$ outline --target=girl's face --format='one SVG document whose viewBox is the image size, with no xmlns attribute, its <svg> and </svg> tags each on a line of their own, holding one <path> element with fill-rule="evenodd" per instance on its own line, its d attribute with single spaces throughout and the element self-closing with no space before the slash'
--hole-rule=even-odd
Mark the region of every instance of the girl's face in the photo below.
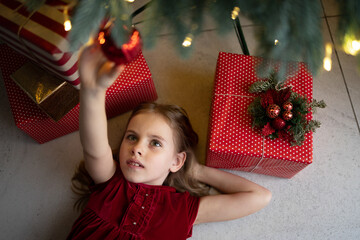
<svg viewBox="0 0 360 240">
<path fill-rule="evenodd" d="M 120 166 L 124 176 L 128 181 L 136 183 L 142 183 L 150 185 L 162 185 L 170 171 L 175 172 L 180 169 L 184 162 L 186 157 L 186 153 L 177 153 L 174 138 L 173 130 L 172 130 L 164 117 L 155 113 L 140 113 L 132 118 L 129 123 L 123 140 L 120 149 L 119 157 L 120 161 Z"/>
</svg>

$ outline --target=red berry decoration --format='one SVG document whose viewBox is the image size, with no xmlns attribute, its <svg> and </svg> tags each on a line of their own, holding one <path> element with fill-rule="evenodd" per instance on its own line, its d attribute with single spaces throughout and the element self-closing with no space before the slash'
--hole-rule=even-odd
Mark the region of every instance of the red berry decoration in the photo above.
<svg viewBox="0 0 360 240">
<path fill-rule="evenodd" d="M 282 118 L 286 121 L 288 121 L 292 119 L 293 115 L 294 114 L 290 111 L 285 111 L 284 113 L 283 111 Z"/>
<path fill-rule="evenodd" d="M 284 103 L 283 106 L 282 106 L 285 111 L 291 111 L 293 108 L 293 104 L 292 103 L 287 101 L 287 102 Z"/>
<path fill-rule="evenodd" d="M 270 104 L 267 108 L 266 112 L 268 117 L 270 118 L 274 118 L 278 117 L 278 114 L 279 116 L 281 110 L 279 106 L 275 104 Z"/>
<path fill-rule="evenodd" d="M 276 117 L 278 118 L 273 119 L 271 123 L 272 127 L 278 130 L 283 129 L 286 125 L 285 119 L 284 121 L 281 117 Z"/>
<path fill-rule="evenodd" d="M 142 42 L 138 31 L 134 29 L 132 33 L 128 42 L 124 44 L 119 48 L 115 44 L 110 35 L 110 28 L 106 28 L 108 29 L 103 29 L 99 32 L 98 37 L 98 41 L 104 54 L 109 60 L 114 62 L 116 65 L 125 64 L 129 63 L 136 58 L 141 50 L 142 46 Z"/>
</svg>

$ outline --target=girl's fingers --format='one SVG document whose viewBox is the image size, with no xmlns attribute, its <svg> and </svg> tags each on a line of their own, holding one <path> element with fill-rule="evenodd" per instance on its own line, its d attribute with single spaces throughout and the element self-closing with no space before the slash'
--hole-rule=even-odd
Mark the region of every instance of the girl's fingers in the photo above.
<svg viewBox="0 0 360 240">
<path fill-rule="evenodd" d="M 114 62 L 106 61 L 101 67 L 98 72 L 98 80 L 100 81 L 99 83 L 103 86 L 108 87 L 116 80 L 119 75 L 123 70 L 125 66 L 123 65 L 116 66 Z"/>
<path fill-rule="evenodd" d="M 81 52 L 79 60 L 79 66 L 80 74 L 82 77 L 82 82 L 86 82 L 90 84 L 94 84 L 106 88 L 110 86 L 124 69 L 124 65 L 115 65 L 115 63 L 109 61 L 103 53 L 99 44 L 95 43 L 85 47 Z"/>
</svg>

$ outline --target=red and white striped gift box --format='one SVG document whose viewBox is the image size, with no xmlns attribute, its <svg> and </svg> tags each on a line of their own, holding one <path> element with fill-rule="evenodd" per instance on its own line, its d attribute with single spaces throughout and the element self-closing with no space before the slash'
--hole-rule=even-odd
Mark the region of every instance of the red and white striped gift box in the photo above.
<svg viewBox="0 0 360 240">
<path fill-rule="evenodd" d="M 306 136 L 306 141 L 300 146 L 291 147 L 288 141 L 281 139 L 277 139 L 273 140 L 263 137 L 260 132 L 252 128 L 252 120 L 247 110 L 249 105 L 257 95 L 249 93 L 248 89 L 252 83 L 260 80 L 256 75 L 254 68 L 263 59 L 256 57 L 220 52 L 218 59 L 217 66 L 213 100 L 212 105 L 206 165 L 213 167 L 231 169 L 276 176 L 286 178 L 290 178 L 307 166 L 312 163 L 313 155 L 313 140 L 311 131 Z M 292 90 L 302 95 L 306 95 L 309 100 L 312 101 L 312 77 L 303 63 L 299 63 L 299 69 L 298 73 L 294 68 L 286 83 L 293 85 Z M 312 115 L 310 112 L 307 116 L 308 121 L 312 118 Z"/>
<path fill-rule="evenodd" d="M 71 53 L 69 50 L 69 41 L 66 39 L 67 33 L 64 29 L 64 14 L 60 7 L 68 4 L 70 0 L 53 0 L 49 1 L 37 11 L 29 13 L 21 1 L 11 0 L 0 0 L 0 38 L 10 46 L 22 54 L 35 61 L 45 68 L 54 73 L 77 88 L 80 86 L 79 75 L 77 69 L 78 52 Z"/>
<path fill-rule="evenodd" d="M 13 73 L 28 61 L 23 55 L 19 54 L 4 44 L 0 44 L 0 51 L 1 56 L 0 61 L 0 66 L 5 84 L 10 104 L 16 125 L 39 143 L 43 143 L 67 134 L 72 132 L 78 130 L 79 104 L 61 119 L 56 122 L 40 109 L 14 81 L 9 77 Z M 125 70 L 121 73 L 116 81 L 106 92 L 106 109 L 107 117 L 110 118 L 130 110 L 137 106 L 140 102 L 153 101 L 157 99 L 157 95 L 154 84 L 152 80 L 150 71 L 142 54 L 140 54 L 136 60 L 126 66 Z"/>
</svg>

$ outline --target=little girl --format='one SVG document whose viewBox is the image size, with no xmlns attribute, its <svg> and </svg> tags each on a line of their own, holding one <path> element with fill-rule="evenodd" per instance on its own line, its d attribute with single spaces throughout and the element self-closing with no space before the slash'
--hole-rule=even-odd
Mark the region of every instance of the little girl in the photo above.
<svg viewBox="0 0 360 240">
<path fill-rule="evenodd" d="M 266 189 L 239 176 L 199 164 L 195 159 L 194 152 L 198 139 L 184 110 L 176 106 L 151 103 L 143 104 L 134 110 L 129 120 L 120 148 L 117 161 L 114 160 L 107 136 L 107 121 L 105 111 L 105 92 L 122 70 L 124 66 L 115 66 L 104 57 L 98 45 L 91 45 L 82 52 L 79 62 L 79 68 L 82 85 L 80 95 L 80 137 L 83 148 L 85 169 L 92 180 L 90 198 L 85 208 L 73 226 L 67 239 L 185 239 L 191 237 L 193 224 L 236 219 L 253 213 L 268 205 L 272 194 Z M 209 185 L 223 194 L 204 195 L 204 185 Z"/>
</svg>

